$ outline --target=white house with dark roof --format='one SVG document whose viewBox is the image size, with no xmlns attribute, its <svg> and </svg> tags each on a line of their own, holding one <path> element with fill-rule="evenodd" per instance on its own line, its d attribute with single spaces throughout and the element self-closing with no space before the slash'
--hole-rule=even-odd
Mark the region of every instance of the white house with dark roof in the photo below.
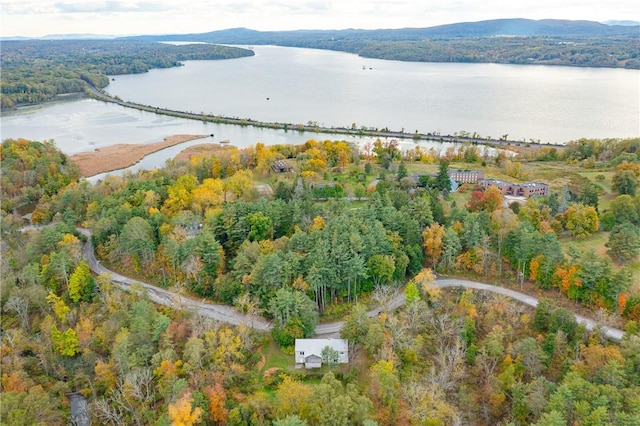
<svg viewBox="0 0 640 426">
<path fill-rule="evenodd" d="M 322 367 L 323 357 L 322 353 L 324 348 L 328 347 L 334 350 L 337 355 L 336 363 L 349 363 L 348 352 L 348 340 L 344 339 L 295 339 L 295 361 L 296 367 L 309 369 Z"/>
</svg>

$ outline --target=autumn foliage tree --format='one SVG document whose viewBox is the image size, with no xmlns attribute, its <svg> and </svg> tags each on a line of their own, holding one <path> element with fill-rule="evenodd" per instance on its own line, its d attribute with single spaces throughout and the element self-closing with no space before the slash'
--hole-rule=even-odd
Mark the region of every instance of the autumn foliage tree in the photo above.
<svg viewBox="0 0 640 426">
<path fill-rule="evenodd" d="M 498 188 L 494 186 L 491 186 L 484 191 L 476 190 L 471 193 L 471 197 L 466 207 L 471 211 L 476 212 L 484 211 L 491 213 L 497 210 L 502 206 L 503 200 L 502 194 Z"/>
<path fill-rule="evenodd" d="M 209 407 L 209 418 L 214 424 L 221 425 L 226 424 L 228 417 L 228 409 L 225 407 L 227 398 L 225 389 L 222 383 L 217 381 L 208 389 Z"/>
<path fill-rule="evenodd" d="M 87 263 L 83 260 L 78 265 L 75 270 L 71 275 L 69 281 L 69 298 L 75 302 L 82 300 L 88 301 L 91 297 L 94 289 L 94 281 Z"/>
<path fill-rule="evenodd" d="M 203 411 L 201 407 L 193 407 L 193 398 L 191 393 L 186 393 L 174 403 L 168 405 L 168 411 L 172 426 L 192 426 L 200 422 Z"/>
<path fill-rule="evenodd" d="M 585 237 L 590 235 L 597 231 L 599 226 L 599 221 L 597 212 L 593 206 L 585 206 L 581 204 L 577 204 L 569 207 L 565 213 L 565 227 L 572 236 L 579 237 Z"/>
<path fill-rule="evenodd" d="M 612 188 L 621 195 L 625 194 L 633 196 L 635 195 L 637 190 L 639 177 L 640 177 L 640 165 L 631 163 L 625 161 L 618 165 L 612 179 Z"/>
<path fill-rule="evenodd" d="M 425 253 L 425 257 L 427 261 L 432 267 L 434 269 L 440 261 L 442 254 L 443 244 L 443 240 L 445 233 L 445 227 L 437 223 L 434 223 L 423 230 L 422 234 L 423 246 Z"/>
</svg>

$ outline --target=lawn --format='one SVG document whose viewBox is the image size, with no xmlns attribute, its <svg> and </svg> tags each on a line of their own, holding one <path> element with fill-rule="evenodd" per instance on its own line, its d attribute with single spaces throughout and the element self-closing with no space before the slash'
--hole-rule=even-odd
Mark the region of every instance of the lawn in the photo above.
<svg viewBox="0 0 640 426">
<path fill-rule="evenodd" d="M 274 340 L 269 335 L 268 341 L 260 348 L 265 357 L 266 361 L 261 371 L 263 372 L 272 368 L 279 368 L 284 370 L 293 369 L 294 367 L 294 356 L 286 354 L 282 351 Z"/>
<path fill-rule="evenodd" d="M 605 257 L 607 249 L 605 245 L 609 237 L 609 232 L 596 232 L 590 236 L 583 238 L 577 238 L 566 235 L 560 237 L 559 240 L 565 254 L 568 254 L 569 247 L 572 246 L 582 252 L 585 252 L 591 250 L 595 251 L 600 257 Z"/>
</svg>

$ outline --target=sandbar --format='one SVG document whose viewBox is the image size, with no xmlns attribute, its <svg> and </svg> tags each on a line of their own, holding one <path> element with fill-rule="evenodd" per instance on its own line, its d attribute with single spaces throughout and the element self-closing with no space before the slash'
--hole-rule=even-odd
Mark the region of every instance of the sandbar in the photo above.
<svg viewBox="0 0 640 426">
<path fill-rule="evenodd" d="M 147 144 L 117 144 L 97 149 L 93 151 L 77 153 L 69 157 L 70 161 L 76 164 L 82 177 L 88 177 L 103 173 L 125 168 L 135 165 L 147 155 L 172 146 L 193 140 L 207 137 L 210 135 L 200 135 L 181 134 L 177 135 L 169 136 L 158 142 Z"/>
</svg>

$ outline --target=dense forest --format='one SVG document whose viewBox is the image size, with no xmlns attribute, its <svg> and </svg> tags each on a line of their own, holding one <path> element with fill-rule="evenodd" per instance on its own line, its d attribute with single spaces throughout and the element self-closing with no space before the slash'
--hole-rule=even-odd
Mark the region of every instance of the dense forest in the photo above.
<svg viewBox="0 0 640 426">
<path fill-rule="evenodd" d="M 77 180 L 77 172 L 51 142 L 7 140 L 2 143 L 2 258 L 0 364 L 2 368 L 0 418 L 2 424 L 69 424 L 69 395 L 80 395 L 88 401 L 91 419 L 99 424 L 229 424 L 233 425 L 456 424 L 609 424 L 640 424 L 640 298 L 636 276 L 640 246 L 640 140 L 582 140 L 569 143 L 565 149 L 543 148 L 524 150 L 516 157 L 481 155 L 477 146 L 463 145 L 439 156 L 418 146 L 402 153 L 395 144 L 378 141 L 361 149 L 342 141 L 309 141 L 301 146 L 283 145 L 223 149 L 212 155 L 195 155 L 187 162 L 169 161 L 163 169 L 109 177 L 95 184 Z M 257 333 L 248 323 L 234 326 L 212 321 L 192 311 L 154 306 L 139 287 L 125 293 L 111 283 L 108 275 L 93 276 L 82 254 L 83 236 L 77 226 L 90 229 L 97 256 L 108 268 L 180 294 L 227 304 L 253 316 L 264 316 L 274 324 L 270 333 Z M 313 336 L 317 322 L 344 318 L 341 335 L 350 340 L 353 363 L 309 373 L 293 369 L 292 345 L 295 338 Z M 465 185 L 453 192 L 447 170 L 455 165 L 485 170 L 490 176 L 518 182 L 542 173 L 553 186 L 550 195 L 507 205 L 498 190 Z M 534 310 L 504 297 L 480 292 L 438 289 L 433 274 L 460 276 L 534 292 L 544 299 Z M 579 325 L 569 310 L 581 309 L 601 325 L 624 325 L 626 334 L 620 343 L 608 342 L 598 326 L 592 332 Z M 386 308 L 386 300 L 403 290 L 408 304 L 396 310 Z M 275 173 L 271 166 L 274 160 L 287 160 L 297 173 Z M 586 244 L 595 236 L 606 236 L 604 256 Z M 18 207 L 30 205 L 32 227 L 26 227 Z M 379 315 L 369 319 L 365 310 L 379 305 Z"/>
<path fill-rule="evenodd" d="M 252 51 L 238 48 L 203 44 L 175 45 L 163 43 L 83 40 L 65 41 L 56 40 L 44 41 L 29 41 L 3 41 L 0 54 L 2 65 L 2 72 L 0 79 L 3 109 L 26 104 L 34 104 L 53 99 L 56 95 L 84 92 L 85 82 L 89 82 L 96 87 L 103 88 L 109 84 L 108 75 L 143 73 L 153 68 L 179 67 L 184 60 L 211 60 L 236 58 L 254 55 Z"/>
<path fill-rule="evenodd" d="M 353 29 L 336 30 L 258 31 L 241 28 L 195 34 L 182 34 L 127 37 L 123 39 L 152 41 L 171 40 L 234 44 L 268 44 L 345 51 L 365 57 L 392 60 L 431 62 L 455 62 L 521 64 L 532 64 L 640 69 L 640 43 L 638 26 L 611 26 L 589 21 L 499 19 L 485 21 L 461 23 L 425 28 L 415 28 L 364 30 Z"/>
<path fill-rule="evenodd" d="M 382 59 L 427 62 L 454 62 L 524 64 L 602 67 L 640 69 L 640 59 L 637 53 L 640 49 L 640 42 L 639 38 L 617 39 L 578 39 L 569 41 L 557 38 L 525 37 L 516 38 L 505 37 L 500 38 L 437 40 L 429 40 L 410 42 L 375 43 L 364 47 L 358 51 L 360 56 Z"/>
</svg>

